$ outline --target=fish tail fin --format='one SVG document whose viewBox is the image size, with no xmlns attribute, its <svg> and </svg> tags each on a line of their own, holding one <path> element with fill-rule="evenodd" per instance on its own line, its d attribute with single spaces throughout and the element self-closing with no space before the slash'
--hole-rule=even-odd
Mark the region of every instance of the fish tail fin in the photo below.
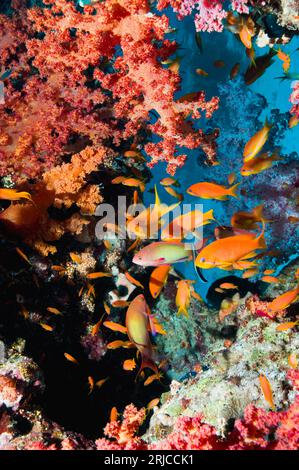
<svg viewBox="0 0 299 470">
<path fill-rule="evenodd" d="M 229 195 L 230 195 L 234 197 L 239 198 L 239 197 L 236 193 L 237 188 L 238 188 L 241 183 L 237 183 L 230 188 L 229 189 Z"/>
<path fill-rule="evenodd" d="M 265 233 L 265 221 L 262 217 L 261 221 L 262 223 L 262 232 L 260 234 L 257 238 L 258 244 L 258 248 L 261 249 L 265 249 L 266 247 L 266 243 L 264 235 Z"/>
<path fill-rule="evenodd" d="M 189 316 L 188 311 L 185 306 L 180 306 L 178 310 L 178 315 L 181 315 L 182 314 L 186 316 L 187 319 Z"/>
<path fill-rule="evenodd" d="M 138 372 L 137 377 L 138 377 L 141 372 L 146 368 L 149 368 L 157 374 L 159 373 L 158 368 L 154 361 L 149 357 L 147 356 L 142 355 L 142 360 L 140 368 Z"/>
</svg>

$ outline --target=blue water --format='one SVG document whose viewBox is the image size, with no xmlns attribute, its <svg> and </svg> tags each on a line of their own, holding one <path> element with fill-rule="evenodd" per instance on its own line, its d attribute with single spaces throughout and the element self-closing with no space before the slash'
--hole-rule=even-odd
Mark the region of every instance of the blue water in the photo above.
<svg viewBox="0 0 299 470">
<path fill-rule="evenodd" d="M 216 95 L 221 97 L 220 106 L 210 121 L 202 117 L 195 125 L 205 129 L 220 128 L 222 134 L 218 140 L 218 156 L 219 166 L 209 168 L 201 164 L 201 150 L 187 151 L 188 159 L 184 167 L 177 171 L 176 176 L 180 184 L 179 191 L 184 194 L 184 203 L 201 203 L 205 212 L 213 207 L 216 219 L 225 225 L 230 225 L 230 218 L 236 210 L 249 210 L 263 202 L 260 191 L 256 196 L 255 183 L 267 182 L 283 166 L 296 159 L 298 168 L 298 158 L 299 126 L 289 130 L 287 123 L 289 118 L 291 81 L 282 81 L 275 78 L 282 76 L 282 63 L 277 57 L 261 78 L 248 87 L 244 82 L 243 75 L 250 64 L 243 46 L 231 32 L 201 34 L 203 42 L 203 51 L 201 55 L 195 40 L 195 33 L 192 17 L 179 22 L 170 12 L 171 26 L 177 30 L 171 36 L 176 40 L 180 47 L 177 54 L 181 59 L 180 73 L 182 81 L 177 97 L 200 90 L 205 90 L 207 100 Z M 274 126 L 271 139 L 269 139 L 269 151 L 278 147 L 285 160 L 272 169 L 264 172 L 257 177 L 243 178 L 238 173 L 236 182 L 242 181 L 242 187 L 247 192 L 237 201 L 231 199 L 225 202 L 199 199 L 188 195 L 185 191 L 191 184 L 201 181 L 215 181 L 220 184 L 228 185 L 227 176 L 232 172 L 238 172 L 242 164 L 242 154 L 244 146 L 250 137 L 262 127 L 266 118 L 270 119 Z M 160 163 L 153 168 L 151 181 L 147 186 L 144 198 L 145 204 L 153 203 L 153 186 L 157 184 L 161 200 L 168 205 L 175 201 L 159 184 L 160 180 L 166 176 L 166 164 Z M 197 282 L 195 287 L 198 293 L 205 299 L 209 288 L 215 280 L 228 275 L 228 272 L 217 269 L 203 271 L 208 283 Z M 299 52 L 294 51 L 299 47 L 299 38 L 295 38 L 283 49 L 291 54 L 291 71 L 299 71 Z M 181 263 L 174 266 L 187 279 L 197 279 L 192 263 Z M 239 76 L 233 81 L 229 79 L 230 70 L 238 61 L 241 65 Z M 196 68 L 201 68 L 210 73 L 208 77 L 198 76 L 195 72 Z M 226 68 L 215 68 L 213 63 L 216 59 L 226 62 Z M 268 53 L 269 47 L 260 49 L 256 47 L 256 55 Z M 211 228 L 204 228 L 203 236 L 211 235 Z M 294 258 L 297 254 L 291 253 L 289 258 Z M 285 257 L 281 264 L 288 262 Z M 279 263 L 274 267 L 279 271 Z M 235 273 L 240 276 L 240 271 Z"/>
</svg>

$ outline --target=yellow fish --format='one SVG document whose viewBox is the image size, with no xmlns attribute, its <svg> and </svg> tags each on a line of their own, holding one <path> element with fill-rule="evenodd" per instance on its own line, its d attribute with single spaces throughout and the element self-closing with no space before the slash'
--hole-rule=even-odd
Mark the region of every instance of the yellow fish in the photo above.
<svg viewBox="0 0 299 470">
<path fill-rule="evenodd" d="M 268 139 L 269 133 L 272 127 L 272 123 L 271 125 L 266 119 L 266 121 L 262 129 L 257 132 L 246 144 L 243 152 L 244 162 L 247 162 L 254 158 L 261 150 Z"/>
<path fill-rule="evenodd" d="M 176 297 L 175 302 L 176 300 L 176 305 L 178 308 L 178 314 L 184 314 L 187 318 L 188 316 L 188 310 L 190 303 L 191 294 L 190 289 L 190 281 L 188 280 L 181 280 L 179 281 L 178 281 Z"/>
</svg>

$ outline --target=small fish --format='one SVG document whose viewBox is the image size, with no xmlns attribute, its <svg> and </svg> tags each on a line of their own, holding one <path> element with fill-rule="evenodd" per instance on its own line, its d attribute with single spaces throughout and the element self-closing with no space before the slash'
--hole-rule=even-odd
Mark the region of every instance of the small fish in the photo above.
<svg viewBox="0 0 299 470">
<path fill-rule="evenodd" d="M 127 334 L 127 328 L 122 325 L 119 324 L 111 321 L 106 321 L 102 324 L 107 328 L 113 330 L 111 331 L 119 332 L 125 334 Z"/>
<path fill-rule="evenodd" d="M 250 48 L 246 48 L 246 54 L 247 56 L 250 60 L 250 64 L 255 67 L 256 66 L 255 57 L 255 51 L 253 46 Z"/>
<path fill-rule="evenodd" d="M 271 386 L 268 380 L 265 375 L 260 375 L 259 378 L 261 389 L 265 399 L 268 403 L 271 409 L 275 410 L 275 405 L 273 399 L 273 395 Z"/>
<path fill-rule="evenodd" d="M 238 306 L 240 301 L 240 297 L 239 293 L 236 293 L 231 299 L 229 298 L 223 299 L 220 306 L 219 315 L 219 319 L 221 323 L 228 315 L 230 315 L 235 312 Z"/>
<path fill-rule="evenodd" d="M 239 74 L 240 68 L 240 63 L 236 63 L 232 68 L 230 72 L 230 79 L 232 80 Z"/>
<path fill-rule="evenodd" d="M 149 289 L 152 296 L 155 300 L 158 297 L 165 284 L 166 284 L 169 273 L 171 266 L 169 265 L 164 265 L 156 267 L 153 271 L 152 271 L 149 282 Z"/>
<path fill-rule="evenodd" d="M 144 385 L 145 386 L 147 386 L 154 382 L 155 380 L 159 380 L 160 382 L 160 380 L 163 376 L 164 375 L 160 372 L 158 372 L 150 376 L 145 380 Z"/>
<path fill-rule="evenodd" d="M 128 158 L 133 158 L 141 161 L 145 161 L 145 159 L 141 152 L 134 150 L 131 150 L 124 152 L 124 156 Z M 123 182 L 124 180 L 120 181 Z"/>
<path fill-rule="evenodd" d="M 125 179 L 125 177 L 123 176 L 119 176 L 117 177 L 116 177 L 113 179 L 111 181 L 112 184 L 121 184 Z"/>
<path fill-rule="evenodd" d="M 108 316 L 111 312 L 111 309 L 110 308 L 107 304 L 106 302 L 103 302 L 104 309 Z"/>
<path fill-rule="evenodd" d="M 94 389 L 95 382 L 93 377 L 92 376 L 88 376 L 88 377 L 89 393 L 87 394 L 91 394 Z"/>
<path fill-rule="evenodd" d="M 143 289 L 144 289 L 144 286 L 137 280 L 127 271 L 126 270 L 125 275 L 126 277 L 129 282 Z"/>
<path fill-rule="evenodd" d="M 291 329 L 296 326 L 299 322 L 299 319 L 298 321 L 288 322 L 283 323 L 279 324 L 276 328 L 276 331 L 289 331 L 287 330 Z"/>
<path fill-rule="evenodd" d="M 207 72 L 203 69 L 199 68 L 198 67 L 195 71 L 197 75 L 204 76 L 202 77 L 207 77 L 209 76 L 208 72 Z"/>
<path fill-rule="evenodd" d="M 202 298 L 198 293 L 193 290 L 191 290 L 191 296 L 195 299 L 201 302 L 203 302 L 203 299 Z"/>
<path fill-rule="evenodd" d="M 47 307 L 46 309 L 47 311 L 56 315 L 62 315 L 62 312 L 56 308 L 52 307 Z"/>
<path fill-rule="evenodd" d="M 261 277 L 261 279 L 262 281 L 268 283 L 277 283 L 281 281 L 276 277 L 268 275 Z"/>
<path fill-rule="evenodd" d="M 21 306 L 21 312 L 20 312 L 22 316 L 26 319 L 28 319 L 30 315 L 28 310 L 22 305 Z"/>
<path fill-rule="evenodd" d="M 298 357 L 296 353 L 291 353 L 288 357 L 288 363 L 291 368 L 296 369 L 298 366 Z"/>
<path fill-rule="evenodd" d="M 299 117 L 298 117 L 295 115 L 293 115 L 289 120 L 289 128 L 292 128 L 298 125 L 299 121 Z"/>
<path fill-rule="evenodd" d="M 229 185 L 232 185 L 234 182 L 236 178 L 236 174 L 234 173 L 230 173 L 228 176 L 228 181 Z"/>
<path fill-rule="evenodd" d="M 116 300 L 111 303 L 112 307 L 117 308 L 125 308 L 129 306 L 131 302 L 123 300 Z"/>
<path fill-rule="evenodd" d="M 266 120 L 266 121 L 262 129 L 259 130 L 247 143 L 244 148 L 243 154 L 244 160 L 244 162 L 247 162 L 253 159 L 261 150 L 265 144 L 268 139 L 269 133 L 273 125 L 271 124 Z"/>
<path fill-rule="evenodd" d="M 131 371 L 135 369 L 136 368 L 136 364 L 135 359 L 128 359 L 123 362 L 123 369 L 127 371 Z"/>
<path fill-rule="evenodd" d="M 31 263 L 28 257 L 27 256 L 20 248 L 16 247 L 15 249 L 18 254 L 29 264 L 31 265 Z"/>
<path fill-rule="evenodd" d="M 91 332 L 92 336 L 96 336 L 98 334 L 101 324 L 101 320 L 97 322 L 92 328 Z"/>
<path fill-rule="evenodd" d="M 173 219 L 171 223 L 163 227 L 161 234 L 161 239 L 165 241 L 169 240 L 169 241 L 173 240 L 179 241 L 186 237 L 187 235 L 193 233 L 195 236 L 195 231 L 200 227 L 208 224 L 215 220 L 214 218 L 213 209 L 212 209 L 204 213 L 199 210 L 195 210 L 185 213 L 181 214 Z"/>
<path fill-rule="evenodd" d="M 273 269 L 267 269 L 264 271 L 264 275 L 270 275 L 274 273 L 276 271 Z"/>
<path fill-rule="evenodd" d="M 251 49 L 252 47 L 252 31 L 248 28 L 247 24 L 244 24 L 239 34 L 240 39 L 243 44 L 247 49 Z"/>
<path fill-rule="evenodd" d="M 258 274 L 258 269 L 252 268 L 247 270 L 242 273 L 242 277 L 243 279 L 247 279 L 253 277 Z"/>
<path fill-rule="evenodd" d="M 178 314 L 184 314 L 188 319 L 188 310 L 190 303 L 191 292 L 190 291 L 190 281 L 186 280 L 182 280 L 178 281 L 176 297 L 175 301 L 178 308 Z"/>
<path fill-rule="evenodd" d="M 145 186 L 144 182 L 136 178 L 125 178 L 122 182 L 121 184 L 125 186 L 133 187 L 137 187 L 143 192 L 145 188 Z"/>
<path fill-rule="evenodd" d="M 136 239 L 131 245 L 128 249 L 127 251 L 128 253 L 135 250 L 135 249 L 138 245 L 140 242 L 140 238 L 136 238 Z"/>
<path fill-rule="evenodd" d="M 184 200 L 183 199 L 183 195 L 179 193 L 173 188 L 169 186 L 167 186 L 164 188 L 166 192 L 180 201 Z"/>
<path fill-rule="evenodd" d="M 220 288 L 225 289 L 238 289 L 238 286 L 234 285 L 236 284 L 225 282 L 227 283 L 222 283 L 220 286 Z"/>
<path fill-rule="evenodd" d="M 68 353 L 64 353 L 64 357 L 69 361 L 73 363 L 78 365 L 79 363 L 73 356 Z"/>
<path fill-rule="evenodd" d="M 257 157 L 246 162 L 244 164 L 240 171 L 241 175 L 244 176 L 248 176 L 261 173 L 261 172 L 271 168 L 274 162 L 281 160 L 281 158 L 275 153 L 273 153 L 270 157 L 267 152 L 259 157 Z"/>
<path fill-rule="evenodd" d="M 148 403 L 146 408 L 147 408 L 148 412 L 149 411 L 153 409 L 157 406 L 158 406 L 159 402 L 160 402 L 160 398 L 155 398 L 153 399 Z"/>
<path fill-rule="evenodd" d="M 94 286 L 88 283 L 87 285 L 88 287 L 87 296 L 89 297 L 91 295 L 95 298 L 96 296 Z"/>
<path fill-rule="evenodd" d="M 108 376 L 107 378 L 101 379 L 95 383 L 95 387 L 99 388 L 98 389 L 102 387 L 107 380 L 110 378 Z"/>
<path fill-rule="evenodd" d="M 23 192 L 18 192 L 17 190 L 13 189 L 0 188 L 0 199 L 3 200 L 17 201 L 22 199 L 26 199 L 32 202 L 32 197 L 30 194 L 30 193 L 22 191 Z"/>
<path fill-rule="evenodd" d="M 275 299 L 268 305 L 268 308 L 272 314 L 278 311 L 283 310 L 287 308 L 293 303 L 295 302 L 299 294 L 299 284 L 296 288 L 288 291 L 279 296 Z"/>
<path fill-rule="evenodd" d="M 226 292 L 224 290 L 218 287 L 214 289 L 216 290 L 215 291 L 222 294 L 222 293 Z"/>
<path fill-rule="evenodd" d="M 71 260 L 75 263 L 80 264 L 82 262 L 81 258 L 78 254 L 71 252 L 69 253 Z"/>
<path fill-rule="evenodd" d="M 236 190 L 240 184 L 239 183 L 229 188 L 219 185 L 215 183 L 205 182 L 201 182 L 192 185 L 187 189 L 187 193 L 193 196 L 199 197 L 205 199 L 226 200 L 229 196 L 233 197 L 237 197 Z"/>
<path fill-rule="evenodd" d="M 284 63 L 282 64 L 284 72 L 287 73 L 289 70 L 291 64 L 291 60 L 290 55 L 284 52 L 279 48 L 277 51 L 277 55 L 279 59 Z"/>
<path fill-rule="evenodd" d="M 113 349 L 111 350 L 117 349 L 121 347 L 127 347 L 127 345 L 131 342 L 126 341 L 116 340 L 107 344 L 107 349 Z"/>
<path fill-rule="evenodd" d="M 54 329 L 53 327 L 49 325 L 44 323 L 40 323 L 40 326 L 45 330 L 50 332 L 54 330 Z"/>
<path fill-rule="evenodd" d="M 110 416 L 110 422 L 114 422 L 117 421 L 119 415 L 118 411 L 116 407 L 114 407 L 111 409 Z"/>
<path fill-rule="evenodd" d="M 293 223 L 291 224 L 295 224 L 299 223 L 299 217 L 293 216 L 289 216 L 288 218 L 288 222 Z"/>
<path fill-rule="evenodd" d="M 160 184 L 163 186 L 172 186 L 172 185 L 176 186 L 178 185 L 178 181 L 172 177 L 166 177 L 160 180 Z"/>
<path fill-rule="evenodd" d="M 111 273 L 101 272 L 92 272 L 94 273 L 90 273 L 85 276 L 89 279 L 96 279 L 106 277 L 111 277 L 112 275 Z"/>
<path fill-rule="evenodd" d="M 58 265 L 52 265 L 51 268 L 53 271 L 61 272 L 59 273 L 64 273 L 66 269 L 62 266 Z"/>
<path fill-rule="evenodd" d="M 225 62 L 222 60 L 218 60 L 214 61 L 214 66 L 217 68 L 221 68 L 225 67 Z"/>
<path fill-rule="evenodd" d="M 144 297 L 141 293 L 133 300 L 127 310 L 125 324 L 126 322 L 126 329 L 129 339 L 137 348 L 141 355 L 142 361 L 138 375 L 145 368 L 151 368 L 156 373 L 158 373 L 158 369 L 154 361 L 153 354 L 153 350 L 148 331 L 149 323 L 149 318 L 148 313 L 149 309 Z"/>
</svg>

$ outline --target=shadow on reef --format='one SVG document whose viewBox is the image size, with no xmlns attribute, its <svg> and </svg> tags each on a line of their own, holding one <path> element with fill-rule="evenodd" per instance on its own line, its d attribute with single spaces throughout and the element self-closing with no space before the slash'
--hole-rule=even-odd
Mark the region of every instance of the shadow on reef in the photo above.
<svg viewBox="0 0 299 470">
<path fill-rule="evenodd" d="M 123 361 L 134 356 L 131 349 L 107 350 L 106 345 L 109 341 L 117 339 L 117 334 L 103 327 L 99 333 L 102 337 L 102 357 L 93 360 L 89 359 L 82 344 L 82 338 L 86 337 L 87 325 L 95 324 L 104 311 L 102 303 L 105 290 L 114 285 L 110 279 L 102 279 L 96 285 L 96 296 L 95 313 L 83 309 L 78 294 L 78 284 L 63 278 L 55 279 L 49 274 L 51 261 L 35 257 L 35 273 L 37 264 L 43 263 L 39 270 L 43 275 L 35 276 L 23 259 L 16 253 L 14 243 L 2 242 L 0 248 L 0 277 L 1 289 L 0 298 L 1 306 L 0 339 L 4 339 L 7 345 L 11 345 L 23 337 L 26 343 L 24 354 L 32 358 L 43 372 L 45 384 L 45 391 L 34 399 L 34 406 L 41 407 L 47 418 L 63 426 L 66 430 L 79 432 L 89 438 L 99 437 L 105 424 L 109 421 L 110 409 L 115 406 L 121 412 L 128 403 L 134 402 L 138 408 L 147 405 L 149 401 L 161 395 L 167 388 L 167 379 L 163 379 L 163 384 L 157 381 L 153 382 L 149 387 L 144 386 L 142 381 L 135 380 L 138 368 L 131 372 L 123 371 L 122 366 Z M 109 378 L 100 389 L 95 388 L 90 394 L 88 379 L 91 375 L 95 382 L 104 378 Z M 60 254 L 64 250 L 68 253 L 74 246 L 67 237 L 60 244 Z M 109 317 L 114 321 L 124 315 L 123 309 L 113 309 Z M 54 315 L 46 311 L 48 306 L 54 306 L 61 311 L 62 315 Z M 65 351 L 77 359 L 78 364 L 67 361 L 64 355 Z M 46 331 L 41 327 L 42 323 L 52 326 L 54 331 Z M 20 421 L 20 425 L 24 433 L 29 425 Z M 119 334 L 119 339 L 124 339 L 123 335 Z M 150 376 L 149 371 L 144 372 Z"/>
</svg>

